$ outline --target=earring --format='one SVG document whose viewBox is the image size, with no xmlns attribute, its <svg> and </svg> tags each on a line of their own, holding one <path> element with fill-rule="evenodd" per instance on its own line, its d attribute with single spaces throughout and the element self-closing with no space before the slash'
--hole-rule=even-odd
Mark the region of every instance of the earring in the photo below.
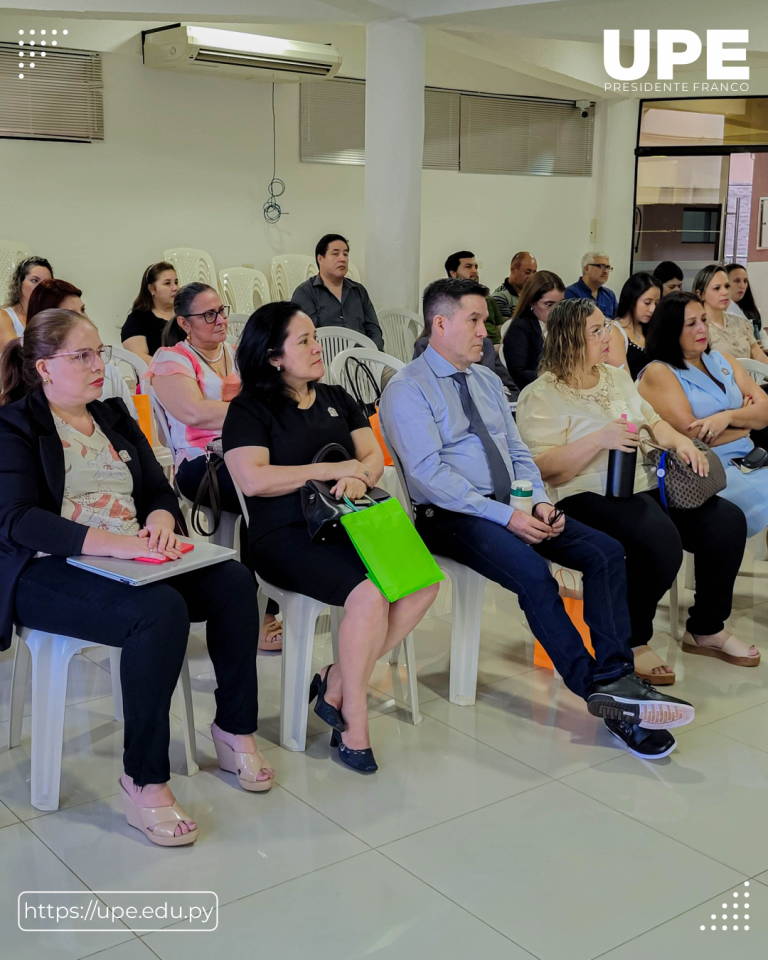
<svg viewBox="0 0 768 960">
<path fill-rule="evenodd" d="M 284 369 L 282 365 L 277 365 L 276 368 L 278 372 L 283 372 L 283 368 Z"/>
<path fill-rule="evenodd" d="M 49 377 L 45 377 L 43 381 L 45 384 L 49 384 L 51 381 Z"/>
</svg>

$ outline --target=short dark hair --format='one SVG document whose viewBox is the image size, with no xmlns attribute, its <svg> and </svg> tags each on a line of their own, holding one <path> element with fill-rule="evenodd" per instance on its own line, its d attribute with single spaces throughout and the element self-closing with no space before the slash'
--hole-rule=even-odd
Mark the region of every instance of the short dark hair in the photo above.
<svg viewBox="0 0 768 960">
<path fill-rule="evenodd" d="M 339 240 L 345 243 L 349 250 L 349 242 L 345 237 L 339 234 L 325 234 L 317 243 L 315 249 L 315 260 L 317 265 L 319 256 L 325 257 L 329 246 L 333 242 Z"/>
<path fill-rule="evenodd" d="M 467 258 L 475 259 L 474 253 L 467 251 L 460 251 L 450 255 L 445 262 L 444 268 L 445 267 L 446 274 L 449 278 L 452 272 L 458 270 L 461 260 Z"/>
<path fill-rule="evenodd" d="M 280 372 L 270 360 L 282 356 L 290 322 L 296 314 L 303 312 L 300 305 L 291 301 L 277 301 L 262 305 L 249 318 L 239 339 L 236 360 L 241 379 L 242 392 L 262 401 L 268 406 L 273 406 L 282 401 L 293 399 Z"/>
<path fill-rule="evenodd" d="M 663 284 L 673 279 L 683 282 L 684 276 L 682 269 L 674 262 L 667 260 L 659 263 L 653 270 L 653 276 Z"/>
<path fill-rule="evenodd" d="M 630 276 L 623 286 L 621 291 L 615 316 L 621 318 L 628 316 L 634 320 L 634 313 L 637 302 L 641 296 L 654 286 L 662 293 L 662 281 L 650 273 L 640 272 Z"/>
<path fill-rule="evenodd" d="M 431 337 L 432 323 L 435 316 L 440 314 L 449 315 L 455 311 L 464 296 L 477 295 L 487 299 L 490 290 L 479 282 L 467 279 L 455 278 L 441 278 L 430 283 L 425 289 L 423 295 L 423 314 L 425 323 L 424 336 Z"/>
<path fill-rule="evenodd" d="M 660 300 L 648 324 L 645 335 L 646 342 L 645 349 L 648 361 L 659 360 L 677 369 L 687 369 L 680 341 L 681 334 L 684 324 L 686 307 L 691 302 L 701 307 L 701 301 L 695 294 L 681 291 L 668 294 Z M 710 348 L 708 345 L 705 352 L 709 352 Z"/>
</svg>

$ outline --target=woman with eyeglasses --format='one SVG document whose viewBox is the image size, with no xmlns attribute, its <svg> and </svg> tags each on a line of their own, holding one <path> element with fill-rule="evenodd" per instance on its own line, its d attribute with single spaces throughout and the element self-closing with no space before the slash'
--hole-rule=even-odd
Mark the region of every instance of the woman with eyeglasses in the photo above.
<svg viewBox="0 0 768 960">
<path fill-rule="evenodd" d="M 590 299 L 562 301 L 550 314 L 539 379 L 522 391 L 517 408 L 517 424 L 541 472 L 551 500 L 569 516 L 610 535 L 624 546 L 635 673 L 657 686 L 675 682 L 675 672 L 650 648 L 657 605 L 671 586 L 681 566 L 684 548 L 695 556 L 696 597 L 686 627 L 700 645 L 719 648 L 729 639 L 724 624 L 730 614 L 735 580 L 746 543 L 746 521 L 740 508 L 717 495 L 695 510 L 663 510 L 655 472 L 637 455 L 633 495 L 627 498 L 605 497 L 609 451 L 637 451 L 640 440 L 628 427 L 650 425 L 660 446 L 673 451 L 700 476 L 708 474 L 708 461 L 692 440 L 668 424 L 639 393 L 628 372 L 606 364 L 612 325 Z"/>
<path fill-rule="evenodd" d="M 538 366 L 547 330 L 547 322 L 551 309 L 563 299 L 565 287 L 560 277 L 549 271 L 538 271 L 527 280 L 523 287 L 510 324 L 505 335 L 502 347 L 504 359 L 509 372 L 520 390 L 538 378 Z"/>
<path fill-rule="evenodd" d="M 124 771 L 118 786 L 128 822 L 154 844 L 173 847 L 194 842 L 199 834 L 194 819 L 178 805 L 169 787 L 169 707 L 186 651 L 190 622 L 206 621 L 207 646 L 217 675 L 216 716 L 211 730 L 221 768 L 236 774 L 240 787 L 256 793 L 270 789 L 273 775 L 251 736 L 257 727 L 256 641 L 250 625 L 258 614 L 255 580 L 241 563 L 230 561 L 136 588 L 70 565 L 66 558 L 77 555 L 174 561 L 181 556 L 175 529 L 180 514 L 178 501 L 141 430 L 118 399 L 98 401 L 103 386 L 105 349 L 95 325 L 80 313 L 53 308 L 31 318 L 23 336 L 5 347 L 0 371 L 0 649 L 10 647 L 15 622 L 29 628 L 122 648 L 121 666 L 124 712 Z"/>
<path fill-rule="evenodd" d="M 184 497 L 193 502 L 207 468 L 205 452 L 207 444 L 220 437 L 230 402 L 240 392 L 240 377 L 236 367 L 234 350 L 226 341 L 230 307 L 223 304 L 219 292 L 203 282 L 193 282 L 181 287 L 174 299 L 175 316 L 167 325 L 163 335 L 163 345 L 155 354 L 149 368 L 151 384 L 166 414 L 170 431 L 170 443 L 174 453 L 177 486 Z M 274 652 L 282 651 L 282 625 L 276 618 L 277 607 L 271 600 L 259 639 L 259 649 Z M 240 503 L 226 464 L 220 464 L 217 475 L 222 510 L 236 514 L 241 514 Z M 240 523 L 240 558 L 250 567 L 246 524 Z"/>
<path fill-rule="evenodd" d="M 11 277 L 5 303 L 0 311 L 0 351 L 13 339 L 23 335 L 27 319 L 27 309 L 30 297 L 38 284 L 53 277 L 52 267 L 48 260 L 39 256 L 31 256 L 18 263 Z"/>
</svg>

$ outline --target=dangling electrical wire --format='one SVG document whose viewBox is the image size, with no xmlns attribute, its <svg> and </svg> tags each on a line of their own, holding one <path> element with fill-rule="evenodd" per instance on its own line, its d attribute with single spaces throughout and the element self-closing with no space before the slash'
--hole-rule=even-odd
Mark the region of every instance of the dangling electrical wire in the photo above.
<svg viewBox="0 0 768 960">
<path fill-rule="evenodd" d="M 286 189 L 284 181 L 276 177 L 276 125 L 275 102 L 275 85 L 273 81 L 271 98 L 272 110 L 273 152 L 273 176 L 268 186 L 269 199 L 263 204 L 263 213 L 265 220 L 269 223 L 277 223 L 283 214 L 288 215 L 288 211 L 283 211 L 276 199 L 283 195 Z"/>
</svg>

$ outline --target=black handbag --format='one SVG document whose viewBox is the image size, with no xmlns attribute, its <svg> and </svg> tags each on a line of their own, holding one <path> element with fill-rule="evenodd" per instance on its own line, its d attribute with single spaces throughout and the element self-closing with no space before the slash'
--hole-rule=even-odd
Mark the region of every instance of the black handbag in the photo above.
<svg viewBox="0 0 768 960">
<path fill-rule="evenodd" d="M 340 521 L 342 516 L 356 511 L 342 499 L 338 499 L 331 491 L 332 484 L 317 480 L 308 480 L 300 490 L 302 508 L 307 524 L 311 543 L 338 542 L 345 538 L 346 534 Z M 338 454 L 337 462 L 353 459 L 344 447 L 336 443 L 330 443 L 321 448 L 313 458 L 312 463 L 324 462 L 329 459 L 331 454 Z M 368 503 L 359 503 L 357 507 L 370 505 L 389 499 L 390 495 L 381 488 L 375 487 L 368 490 L 366 496 L 370 499 Z"/>
<path fill-rule="evenodd" d="M 381 390 L 369 366 L 364 362 L 353 356 L 346 358 L 344 366 L 344 372 L 348 390 L 355 400 L 362 413 L 369 419 L 375 413 L 381 397 Z"/>
<path fill-rule="evenodd" d="M 221 498 L 218 477 L 218 472 L 224 464 L 222 444 L 221 438 L 217 438 L 206 445 L 205 451 L 206 467 L 205 472 L 196 492 L 191 512 L 190 523 L 194 532 L 200 536 L 206 538 L 216 533 L 221 521 Z M 207 531 L 201 522 L 202 507 L 207 507 L 211 510 L 212 518 L 211 528 Z"/>
</svg>

